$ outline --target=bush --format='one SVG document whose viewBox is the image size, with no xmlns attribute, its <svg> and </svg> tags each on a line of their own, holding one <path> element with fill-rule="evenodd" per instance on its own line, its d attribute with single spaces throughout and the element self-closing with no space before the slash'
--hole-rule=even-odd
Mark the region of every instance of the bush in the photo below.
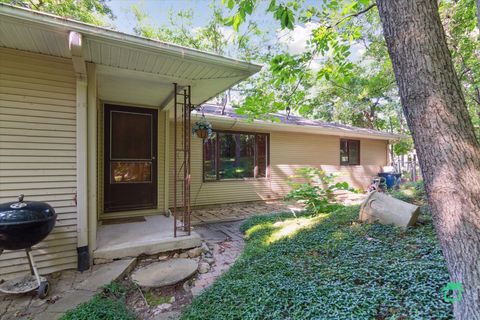
<svg viewBox="0 0 480 320">
<path fill-rule="evenodd" d="M 312 167 L 304 167 L 296 170 L 294 175 L 289 178 L 289 184 L 293 189 L 286 195 L 285 199 L 292 199 L 305 204 L 307 210 L 312 211 L 316 213 L 321 212 L 329 212 L 339 207 L 335 200 L 335 192 L 341 190 L 356 192 L 356 189 L 350 188 L 347 182 L 333 182 L 336 176 L 333 174 L 328 174 L 324 171 L 320 169 Z"/>
<path fill-rule="evenodd" d="M 416 204 L 421 206 L 426 205 L 427 199 L 424 187 L 423 181 L 415 182 L 403 183 L 398 190 L 393 190 L 389 192 L 390 195 L 398 199 L 408 202 Z"/>
</svg>

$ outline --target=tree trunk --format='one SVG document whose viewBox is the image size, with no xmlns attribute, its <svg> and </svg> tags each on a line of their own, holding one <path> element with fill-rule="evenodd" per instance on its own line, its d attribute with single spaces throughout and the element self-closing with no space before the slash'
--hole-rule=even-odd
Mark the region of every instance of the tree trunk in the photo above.
<svg viewBox="0 0 480 320">
<path fill-rule="evenodd" d="M 462 283 L 464 290 L 462 300 L 454 303 L 454 312 L 457 319 L 480 319 L 480 149 L 468 111 L 459 81 L 454 68 L 441 23 L 436 0 L 377 0 L 378 7 L 386 41 L 393 66 L 405 116 L 413 137 L 425 183 L 426 190 L 437 233 L 449 271 L 451 281 Z"/>
</svg>

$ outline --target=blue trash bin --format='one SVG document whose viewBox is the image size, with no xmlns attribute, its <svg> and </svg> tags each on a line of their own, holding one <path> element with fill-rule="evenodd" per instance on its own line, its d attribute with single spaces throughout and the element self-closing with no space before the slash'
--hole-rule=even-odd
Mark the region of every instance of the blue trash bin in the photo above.
<svg viewBox="0 0 480 320">
<path fill-rule="evenodd" d="M 401 174 L 389 172 L 382 172 L 377 174 L 379 175 L 377 176 L 385 178 L 386 182 L 385 182 L 388 189 L 389 189 L 393 188 L 396 184 L 398 179 L 400 179 Z"/>
</svg>

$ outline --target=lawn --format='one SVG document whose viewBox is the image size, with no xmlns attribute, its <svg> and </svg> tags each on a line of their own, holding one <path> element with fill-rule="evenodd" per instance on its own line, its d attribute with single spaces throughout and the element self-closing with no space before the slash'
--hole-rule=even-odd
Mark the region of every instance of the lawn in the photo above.
<svg viewBox="0 0 480 320">
<path fill-rule="evenodd" d="M 451 304 L 444 302 L 441 289 L 449 280 L 447 270 L 438 244 L 429 213 L 424 208 L 418 226 L 405 232 L 392 226 L 360 224 L 356 222 L 359 206 L 342 207 L 330 213 L 292 217 L 289 213 L 254 217 L 246 221 L 242 228 L 248 239 L 243 254 L 230 270 L 209 289 L 193 301 L 192 305 L 183 312 L 183 319 L 453 319 Z M 417 190 L 406 190 L 395 195 L 404 199 L 419 202 L 422 197 L 416 197 Z"/>
</svg>

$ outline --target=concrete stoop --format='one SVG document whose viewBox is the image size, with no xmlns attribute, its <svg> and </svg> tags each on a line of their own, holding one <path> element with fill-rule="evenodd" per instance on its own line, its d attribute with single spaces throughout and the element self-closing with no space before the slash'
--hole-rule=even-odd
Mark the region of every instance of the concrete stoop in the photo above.
<svg viewBox="0 0 480 320">
<path fill-rule="evenodd" d="M 159 215 L 146 217 L 146 221 L 130 223 L 100 226 L 97 235 L 97 248 L 93 253 L 93 257 L 96 262 L 108 262 L 115 259 L 119 259 L 129 257 L 137 257 L 143 254 L 150 255 L 171 251 L 187 249 L 200 246 L 202 241 L 200 236 L 194 232 L 189 235 L 185 232 L 178 230 L 177 237 L 173 237 L 173 218 Z"/>
<path fill-rule="evenodd" d="M 192 234 L 188 236 L 183 236 L 175 238 L 172 237 L 160 239 L 156 238 L 140 240 L 134 240 L 117 244 L 104 246 L 95 250 L 93 255 L 95 260 L 99 262 L 103 260 L 107 262 L 111 260 L 129 257 L 137 257 L 143 254 L 148 255 L 152 255 L 170 251 L 188 249 L 200 246 L 202 241 L 199 235 L 192 232 Z"/>
</svg>

